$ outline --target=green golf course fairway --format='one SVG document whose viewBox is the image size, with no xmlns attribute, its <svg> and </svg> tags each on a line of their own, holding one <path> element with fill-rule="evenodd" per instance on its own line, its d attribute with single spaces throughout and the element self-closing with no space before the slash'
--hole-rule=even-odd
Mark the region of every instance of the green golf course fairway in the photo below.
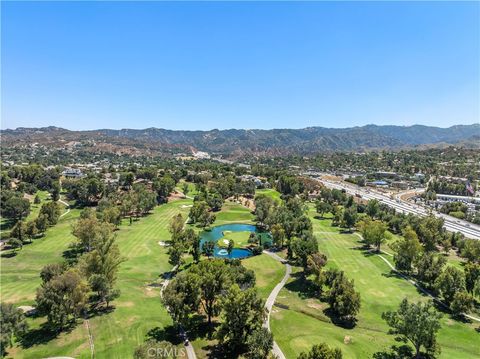
<svg viewBox="0 0 480 359">
<path fill-rule="evenodd" d="M 275 339 L 287 358 L 296 358 L 301 351 L 307 350 L 314 344 L 324 342 L 341 349 L 345 358 L 371 358 L 374 352 L 386 350 L 392 345 L 396 343 L 393 335 L 387 334 L 389 328 L 381 317 L 382 312 L 389 310 L 396 310 L 402 299 L 406 297 L 411 301 L 428 300 L 403 278 L 396 277 L 385 262 L 376 255 L 366 255 L 359 249 L 358 236 L 351 234 L 340 234 L 338 228 L 332 227 L 329 219 L 320 220 L 313 218 L 314 211 L 310 211 L 316 237 L 318 238 L 320 251 L 328 255 L 328 267 L 335 267 L 345 271 L 348 277 L 354 279 L 356 290 L 361 293 L 361 307 L 355 328 L 347 329 L 334 325 L 322 311 L 329 305 L 303 294 L 300 282 L 294 274 L 277 298 L 278 306 L 274 306 L 271 318 L 271 326 Z M 442 350 L 440 358 L 480 358 L 480 347 L 478 343 L 478 334 L 475 330 L 479 323 L 467 324 L 451 319 L 448 314 L 444 314 L 438 338 Z"/>
</svg>

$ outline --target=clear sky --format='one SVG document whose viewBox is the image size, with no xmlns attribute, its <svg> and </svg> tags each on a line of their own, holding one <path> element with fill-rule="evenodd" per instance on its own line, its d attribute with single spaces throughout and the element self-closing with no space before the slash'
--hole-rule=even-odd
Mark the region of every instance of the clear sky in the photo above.
<svg viewBox="0 0 480 359">
<path fill-rule="evenodd" d="M 443 126 L 480 122 L 480 2 L 353 2 L 256 3 L 252 2 L 171 3 L 159 2 L 1 2 L 2 128 L 56 126 L 74 129 L 159 127 L 173 129 L 252 128 L 298 128 L 310 126 L 347 127 L 368 124 L 423 124 Z"/>
</svg>

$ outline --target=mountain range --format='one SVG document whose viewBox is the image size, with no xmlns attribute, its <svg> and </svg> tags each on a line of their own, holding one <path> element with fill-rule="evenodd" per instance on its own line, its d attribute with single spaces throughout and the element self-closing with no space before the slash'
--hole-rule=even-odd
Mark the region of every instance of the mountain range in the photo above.
<svg viewBox="0 0 480 359">
<path fill-rule="evenodd" d="M 108 150 L 109 146 L 115 151 L 122 147 L 131 148 L 143 153 L 159 154 L 202 151 L 226 157 L 238 157 L 246 155 L 265 155 L 269 156 L 295 154 L 306 155 L 316 153 L 336 151 L 363 151 L 383 149 L 393 150 L 406 148 L 455 144 L 476 148 L 480 147 L 480 123 L 470 125 L 457 125 L 447 128 L 418 125 L 408 126 L 389 126 L 368 125 L 360 127 L 338 128 L 311 127 L 300 129 L 274 129 L 268 130 L 238 129 L 199 131 L 169 130 L 157 128 L 137 129 L 105 129 L 82 131 L 73 131 L 57 127 L 29 128 L 21 127 L 13 130 L 9 129 L 0 131 L 3 146 L 22 146 L 33 143 L 43 144 L 49 146 L 60 147 L 72 142 L 95 143 L 99 150 Z"/>
</svg>

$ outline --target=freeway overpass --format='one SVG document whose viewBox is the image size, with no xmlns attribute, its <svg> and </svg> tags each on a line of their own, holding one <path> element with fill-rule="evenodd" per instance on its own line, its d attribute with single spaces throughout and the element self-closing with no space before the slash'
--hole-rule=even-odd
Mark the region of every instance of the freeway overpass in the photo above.
<svg viewBox="0 0 480 359">
<path fill-rule="evenodd" d="M 358 195 L 367 200 L 376 199 L 382 203 L 394 208 L 398 212 L 407 214 L 410 213 L 420 216 L 425 216 L 430 213 L 427 209 L 412 203 L 402 200 L 399 195 L 395 199 L 391 199 L 391 197 L 373 190 L 356 186 L 352 184 L 340 181 L 335 181 L 327 180 L 317 177 L 316 179 L 324 184 L 327 188 L 344 190 L 351 195 Z M 469 222 L 452 217 L 445 214 L 434 211 L 430 212 L 436 216 L 444 219 L 444 227 L 448 230 L 454 232 L 461 232 L 466 237 L 480 240 L 480 226 L 473 224 Z"/>
</svg>

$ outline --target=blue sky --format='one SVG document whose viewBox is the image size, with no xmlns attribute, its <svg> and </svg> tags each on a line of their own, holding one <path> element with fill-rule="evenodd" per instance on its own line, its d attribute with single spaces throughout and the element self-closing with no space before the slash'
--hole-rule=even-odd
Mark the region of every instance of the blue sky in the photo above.
<svg viewBox="0 0 480 359">
<path fill-rule="evenodd" d="M 74 129 L 159 127 L 173 129 L 252 128 L 298 128 L 310 126 L 347 127 L 368 124 L 422 124 L 442 126 L 480 122 L 480 4 L 451 2 L 293 3 L 214 2 L 210 3 L 120 2 L 2 2 L 1 27 L 2 92 L 2 128 L 56 126 Z"/>
</svg>

